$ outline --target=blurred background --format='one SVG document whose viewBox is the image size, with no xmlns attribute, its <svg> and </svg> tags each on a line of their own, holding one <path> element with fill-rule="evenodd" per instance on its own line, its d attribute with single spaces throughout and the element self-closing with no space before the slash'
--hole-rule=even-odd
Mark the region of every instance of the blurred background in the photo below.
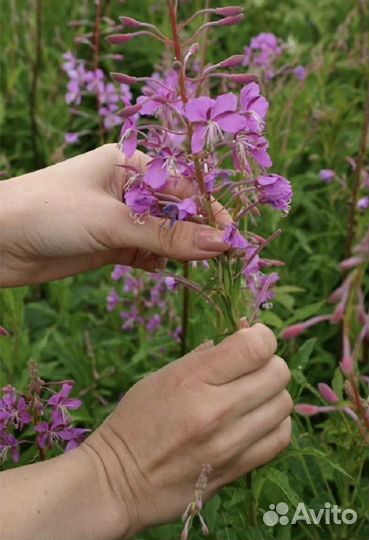
<svg viewBox="0 0 369 540">
<path fill-rule="evenodd" d="M 363 182 L 353 201 L 354 165 L 362 149 L 369 71 L 368 27 L 369 10 L 367 1 L 332 0 L 250 0 L 237 2 L 245 8 L 245 20 L 236 27 L 220 28 L 208 36 L 208 62 L 215 62 L 235 53 L 248 55 L 259 48 L 268 52 L 259 66 L 250 60 L 245 69 L 259 72 L 263 92 L 270 102 L 267 133 L 274 169 L 292 182 L 294 191 L 293 207 L 287 218 L 265 210 L 257 232 L 267 236 L 279 226 L 284 233 L 268 247 L 267 257 L 284 261 L 272 309 L 264 311 L 262 318 L 279 336 L 285 327 L 332 310 L 326 300 L 343 279 L 338 264 L 347 255 L 348 243 L 362 238 L 369 225 L 369 210 L 357 206 L 359 199 L 369 196 L 369 186 Z M 0 0 L 1 20 L 0 172 L 2 180 L 46 166 L 118 139 L 122 122 L 116 114 L 129 90 L 109 86 L 109 71 L 118 71 L 138 76 L 152 74 L 163 57 L 161 43 L 145 38 L 114 48 L 105 40 L 122 14 L 155 23 L 164 33 L 170 33 L 165 0 Z M 25 392 L 29 383 L 29 361 L 37 362 L 43 380 L 75 380 L 74 392 L 83 400 L 83 407 L 73 415 L 76 423 L 93 429 L 103 420 L 126 390 L 140 378 L 179 356 L 182 293 L 140 274 L 118 281 L 111 277 L 112 267 L 52 283 L 1 292 L 0 323 L 11 335 L 1 339 L 1 386 L 11 384 Z M 251 490 L 243 480 L 229 487 L 209 503 L 205 511 L 212 538 L 368 538 L 368 455 L 364 445 L 357 442 L 356 428 L 340 415 L 309 421 L 296 416 L 293 447 L 255 476 Z M 291 390 L 296 401 L 322 402 L 315 385 L 327 381 L 342 396 L 344 382 L 337 367 L 343 351 L 340 325 L 317 326 L 297 340 L 281 343 L 280 353 L 286 358 L 293 372 Z M 302 500 L 314 509 L 325 500 L 356 509 L 360 518 L 354 526 L 265 526 L 260 516 L 274 501 L 287 501 L 291 506 Z M 188 347 L 194 347 L 208 336 L 209 328 L 203 300 L 191 294 Z M 145 310 L 153 327 L 128 322 L 131 309 L 156 286 L 160 299 Z M 92 73 L 99 69 L 105 97 L 97 101 L 96 78 L 81 90 L 70 83 L 81 65 Z M 169 539 L 179 537 L 181 525 L 170 525 L 145 532 L 141 537 Z M 184 17 L 205 6 L 203 0 L 181 1 L 180 15 Z M 22 454 L 20 465 L 34 459 L 32 448 Z M 348 241 L 348 226 L 354 212 L 355 236 Z M 124 300 L 113 309 L 112 286 Z M 256 502 L 256 519 L 248 520 L 248 507 Z M 363 372 L 367 374 L 368 346 L 362 354 Z M 199 281 L 205 280 L 200 268 L 193 270 Z M 228 5 L 220 0 L 211 2 L 211 7 Z M 368 273 L 364 274 L 364 290 L 368 290 Z M 127 285 L 127 279 L 136 279 L 135 285 Z M 365 154 L 362 169 L 369 163 Z"/>
</svg>

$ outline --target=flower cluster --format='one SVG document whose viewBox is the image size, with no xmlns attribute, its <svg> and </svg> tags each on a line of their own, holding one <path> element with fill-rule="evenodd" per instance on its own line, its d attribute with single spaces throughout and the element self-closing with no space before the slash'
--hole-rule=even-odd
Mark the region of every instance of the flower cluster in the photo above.
<svg viewBox="0 0 369 540">
<path fill-rule="evenodd" d="M 266 81 L 269 81 L 275 77 L 277 73 L 291 73 L 302 82 L 306 77 L 306 70 L 302 64 L 294 67 L 288 66 L 283 66 L 277 70 L 277 63 L 287 49 L 287 44 L 272 33 L 267 32 L 263 32 L 252 38 L 249 45 L 245 47 L 243 65 L 248 66 L 261 74 Z"/>
<path fill-rule="evenodd" d="M 145 327 L 149 335 L 154 335 L 156 331 L 162 327 L 164 322 L 171 328 L 171 334 L 175 341 L 179 339 L 181 331 L 177 314 L 171 297 L 167 292 L 174 292 L 177 288 L 177 283 L 173 277 L 160 274 L 153 274 L 143 273 L 126 266 L 116 265 L 112 273 L 112 279 L 116 282 L 116 286 L 112 288 L 107 298 L 107 310 L 111 312 L 120 307 L 120 316 L 122 320 L 122 329 L 131 330 L 137 326 Z"/>
<path fill-rule="evenodd" d="M 152 157 L 145 173 L 126 167 L 129 177 L 124 194 L 124 202 L 131 210 L 132 219 L 142 224 L 148 214 L 168 219 L 169 227 L 177 220 L 190 220 L 217 226 L 217 216 L 212 203 L 213 199 L 228 200 L 227 208 L 234 221 L 225 228 L 224 239 L 229 245 L 233 256 L 242 260 L 242 273 L 249 289 L 253 292 L 257 307 L 266 306 L 272 295 L 270 289 L 278 278 L 277 274 L 265 276 L 260 271 L 270 263 L 261 259 L 259 253 L 269 242 L 247 230 L 245 237 L 241 232 L 245 219 L 259 214 L 258 207 L 266 205 L 285 214 L 289 211 L 292 195 L 291 185 L 288 180 L 277 174 L 269 172 L 272 166 L 272 160 L 268 152 L 268 142 L 265 135 L 266 119 L 269 103 L 262 94 L 253 74 L 237 72 L 244 59 L 243 55 L 235 55 L 212 65 L 200 65 L 200 46 L 196 40 L 198 34 L 215 26 L 229 26 L 239 23 L 243 16 L 241 8 L 210 8 L 207 12 L 217 18 L 202 25 L 192 37 L 183 41 L 176 30 L 170 39 L 153 26 L 149 33 L 175 51 L 175 62 L 150 77 L 134 77 L 121 73 L 112 73 L 113 80 L 121 84 L 136 85 L 143 82 L 142 92 L 133 104 L 127 105 L 121 112 L 124 119 L 119 145 L 128 159 L 139 146 Z M 125 17 L 120 17 L 123 28 L 134 32 L 115 34 L 107 38 L 113 44 L 127 43 L 142 34 L 145 23 Z M 226 91 L 217 95 L 219 83 L 226 81 L 233 87 L 240 86 L 239 92 Z M 170 3 L 171 26 L 176 25 L 176 12 L 174 4 Z M 172 192 L 188 194 L 185 198 L 174 196 Z M 216 95 L 208 96 L 209 89 Z"/>
<path fill-rule="evenodd" d="M 63 68 L 67 75 L 69 80 L 65 97 L 66 103 L 72 107 L 71 112 L 75 115 L 82 115 L 78 108 L 84 99 L 94 96 L 97 102 L 98 113 L 103 123 L 104 128 L 108 131 L 121 124 L 122 120 L 118 113 L 120 108 L 130 102 L 132 96 L 130 91 L 128 85 L 124 84 L 115 85 L 107 80 L 106 76 L 103 70 L 99 68 L 93 69 L 87 69 L 86 64 L 83 60 L 77 59 L 70 51 L 63 55 L 64 61 Z M 79 142 L 80 138 L 85 132 L 69 132 L 65 134 L 65 142 L 68 144 L 75 144 Z"/>
<path fill-rule="evenodd" d="M 74 386 L 71 381 L 54 382 L 46 383 L 39 378 L 36 365 L 32 363 L 31 368 L 32 379 L 27 396 L 23 395 L 10 385 L 5 386 L 1 391 L 0 406 L 0 461 L 4 461 L 9 457 L 16 463 L 20 458 L 20 445 L 35 445 L 42 459 L 44 459 L 46 451 L 54 447 L 62 448 L 66 451 L 74 448 L 80 444 L 89 430 L 84 428 L 73 427 L 70 411 L 78 409 L 82 404 L 81 400 L 69 397 Z M 59 391 L 52 390 L 55 385 L 60 387 Z"/>
</svg>

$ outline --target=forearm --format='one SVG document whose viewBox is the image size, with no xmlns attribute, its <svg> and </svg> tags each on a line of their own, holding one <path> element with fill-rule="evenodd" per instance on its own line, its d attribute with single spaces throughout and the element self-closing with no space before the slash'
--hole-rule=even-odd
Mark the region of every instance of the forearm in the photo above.
<svg viewBox="0 0 369 540">
<path fill-rule="evenodd" d="M 103 473 L 96 464 L 93 458 L 87 453 L 78 448 L 54 459 L 6 471 L 0 474 L 0 539 L 33 539 L 46 540 L 91 539 L 107 539 L 122 538 L 128 528 L 124 507 L 121 507 L 113 497 Z"/>
</svg>

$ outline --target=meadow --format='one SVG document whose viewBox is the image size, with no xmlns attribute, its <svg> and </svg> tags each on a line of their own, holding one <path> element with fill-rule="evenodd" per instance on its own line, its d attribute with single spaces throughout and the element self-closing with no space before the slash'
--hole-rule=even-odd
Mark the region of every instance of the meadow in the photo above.
<svg viewBox="0 0 369 540">
<path fill-rule="evenodd" d="M 269 102 L 266 133 L 274 170 L 292 183 L 293 195 L 290 212 L 279 212 L 267 205 L 260 207 L 260 215 L 246 223 L 264 239 L 281 230 L 262 252 L 267 259 L 284 262 L 276 268 L 279 278 L 256 312 L 239 302 L 235 314 L 258 318 L 273 329 L 279 341 L 278 353 L 287 361 L 292 374 L 289 390 L 296 405 L 291 446 L 271 462 L 225 488 L 204 506 L 204 514 L 212 539 L 366 539 L 369 534 L 369 164 L 369 6 L 367 1 L 315 0 L 244 0 L 245 17 L 238 25 L 220 27 L 206 36 L 206 63 L 210 65 L 237 53 L 248 57 L 236 72 L 256 73 L 262 94 Z M 0 356 L 0 388 L 10 384 L 27 397 L 38 375 L 45 381 L 74 381 L 72 395 L 82 401 L 82 407 L 72 412 L 73 425 L 93 430 L 104 420 L 127 390 L 136 382 L 210 338 L 218 339 L 212 310 L 203 293 L 210 294 L 207 270 L 202 264 L 184 265 L 171 261 L 165 277 L 149 276 L 140 271 L 129 272 L 112 266 L 49 283 L 0 291 Z M 123 15 L 155 24 L 165 36 L 171 33 L 165 0 L 0 0 L 1 20 L 0 174 L 2 180 L 33 171 L 110 142 L 118 142 L 123 119 L 118 115 L 118 100 L 137 98 L 139 88 L 124 86 L 119 97 L 105 85 L 104 103 L 90 80 L 81 92 L 70 85 L 72 71 L 83 65 L 90 73 L 101 68 L 107 86 L 110 72 L 122 72 L 134 77 L 149 76 L 168 62 L 160 42 L 143 38 L 118 46 L 105 40 Z M 353 509 L 358 517 L 352 522 L 291 520 L 299 502 L 318 513 L 321 508 Z M 17 464 L 4 450 L 2 468 L 18 466 L 46 457 L 36 444 L 23 444 Z M 139 538 L 168 540 L 181 537 L 181 522 L 145 530 Z M 183 20 L 205 5 L 202 0 L 182 1 L 179 8 Z M 277 503 L 288 504 L 288 521 L 273 522 Z M 200 285 L 201 292 L 183 287 L 183 275 Z M 62 443 L 45 452 L 47 459 L 63 451 Z M 203 537 L 195 520 L 189 538 Z M 217 0 L 206 4 L 223 8 L 228 2 Z M 226 334 L 230 326 L 226 316 L 221 325 Z M 29 424 L 25 438 L 36 438 Z M 251 296 L 249 282 L 245 303 Z"/>
</svg>

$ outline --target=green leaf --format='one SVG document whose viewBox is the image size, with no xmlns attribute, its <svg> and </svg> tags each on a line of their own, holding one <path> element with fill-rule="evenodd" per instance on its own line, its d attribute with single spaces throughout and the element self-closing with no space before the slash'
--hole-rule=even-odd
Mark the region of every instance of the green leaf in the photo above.
<svg viewBox="0 0 369 540">
<path fill-rule="evenodd" d="M 307 366 L 309 360 L 313 352 L 316 341 L 316 338 L 311 338 L 305 342 L 300 348 L 298 352 L 294 355 L 289 363 L 290 368 L 292 369 L 296 368 L 303 369 Z"/>
<path fill-rule="evenodd" d="M 284 324 L 280 317 L 273 312 L 269 310 L 264 310 L 266 311 L 262 312 L 261 318 L 263 322 L 267 325 L 280 329 L 284 326 Z"/>
</svg>

